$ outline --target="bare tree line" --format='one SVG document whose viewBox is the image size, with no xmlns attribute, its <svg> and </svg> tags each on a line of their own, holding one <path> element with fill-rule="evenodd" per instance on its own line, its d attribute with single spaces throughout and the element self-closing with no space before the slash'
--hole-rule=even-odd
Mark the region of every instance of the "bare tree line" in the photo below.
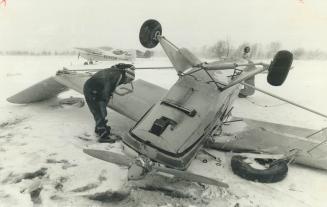
<svg viewBox="0 0 327 207">
<path fill-rule="evenodd" d="M 44 50 L 38 51 L 20 50 L 8 50 L 4 51 L 0 51 L 0 55 L 5 55 L 22 56 L 70 56 L 77 55 L 78 53 L 77 51 L 71 50 L 65 50 L 61 51 L 55 50 Z"/>
<path fill-rule="evenodd" d="M 251 49 L 250 54 L 250 58 L 255 59 L 263 59 L 272 58 L 276 52 L 282 49 L 282 44 L 277 41 L 270 42 L 269 44 L 253 43 L 249 43 L 245 42 L 237 46 L 232 45 L 229 40 L 219 40 L 211 46 L 204 46 L 200 48 L 195 49 L 197 54 L 203 57 L 208 58 L 223 58 L 227 57 L 232 58 L 239 58 L 242 56 L 243 50 L 248 45 Z M 60 51 L 56 50 L 43 50 L 39 51 L 19 50 L 8 50 L 6 51 L 0 51 L 0 55 L 16 55 L 39 56 L 71 56 L 78 55 L 78 52 L 74 50 L 64 50 Z M 310 50 L 303 48 L 296 48 L 290 50 L 293 54 L 295 59 L 327 59 L 327 53 L 318 49 L 314 50 Z M 161 51 L 155 51 L 154 53 L 157 55 L 163 55 Z"/>
<path fill-rule="evenodd" d="M 231 45 L 228 40 L 219 40 L 214 44 L 210 46 L 204 46 L 200 49 L 199 54 L 207 58 L 223 58 L 227 57 L 232 58 L 238 58 L 242 56 L 243 50 L 248 45 L 251 49 L 250 53 L 250 57 L 254 59 L 263 59 L 272 58 L 276 53 L 278 51 L 282 49 L 282 45 L 279 41 L 274 41 L 270 43 L 265 45 L 260 43 L 249 43 L 245 42 L 235 47 L 235 46 Z M 302 48 L 298 48 L 289 50 L 293 53 L 295 59 L 327 59 L 327 53 L 320 50 L 309 50 Z"/>
</svg>

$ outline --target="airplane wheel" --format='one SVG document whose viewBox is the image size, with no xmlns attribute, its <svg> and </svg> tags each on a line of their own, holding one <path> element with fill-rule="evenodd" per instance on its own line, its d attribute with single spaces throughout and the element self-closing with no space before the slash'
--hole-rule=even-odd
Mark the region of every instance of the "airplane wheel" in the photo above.
<svg viewBox="0 0 327 207">
<path fill-rule="evenodd" d="M 273 183 L 278 182 L 282 180 L 286 177 L 288 170 L 287 162 L 284 160 L 267 160 L 259 159 L 258 163 L 270 165 L 267 169 L 258 169 L 254 168 L 244 161 L 246 157 L 238 156 L 233 156 L 231 161 L 231 165 L 233 173 L 247 180 L 256 181 L 263 183 Z"/>
<path fill-rule="evenodd" d="M 139 39 L 142 45 L 147 48 L 154 48 L 159 42 L 157 36 L 162 34 L 162 29 L 161 24 L 157 21 L 153 19 L 148 19 L 150 20 L 145 21 L 141 27 L 139 35 Z"/>
<path fill-rule="evenodd" d="M 277 52 L 269 66 L 267 79 L 268 83 L 274 86 L 278 86 L 282 85 L 285 80 L 287 76 L 293 61 L 293 54 L 290 52 L 286 50 L 282 50 L 282 51 Z"/>
</svg>

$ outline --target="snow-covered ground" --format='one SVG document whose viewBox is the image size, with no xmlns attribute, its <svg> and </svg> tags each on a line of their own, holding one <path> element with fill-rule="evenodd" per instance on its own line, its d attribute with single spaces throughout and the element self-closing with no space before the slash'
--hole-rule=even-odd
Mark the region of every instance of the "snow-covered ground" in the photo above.
<svg viewBox="0 0 327 207">
<path fill-rule="evenodd" d="M 230 184 L 229 189 L 201 185 L 157 175 L 150 175 L 142 181 L 130 182 L 126 180 L 127 169 L 95 159 L 83 153 L 82 149 L 89 145 L 98 145 L 93 130 L 93 120 L 86 106 L 80 108 L 73 106 L 59 106 L 58 100 L 72 96 L 83 97 L 74 91 L 65 92 L 57 98 L 39 103 L 27 105 L 17 105 L 6 102 L 6 98 L 27 87 L 52 75 L 64 66 L 79 62 L 75 57 L 44 57 L 0 56 L 0 161 L 0 206 L 242 206 L 327 206 L 327 172 L 294 165 L 290 166 L 288 176 L 281 182 L 273 184 L 265 184 L 246 181 L 233 174 L 230 167 L 231 154 L 213 151 L 209 151 L 221 159 L 221 166 L 202 153 L 194 160 L 189 170 L 211 177 L 221 179 Z M 321 112 L 327 115 L 327 107 L 325 107 L 327 86 L 326 82 L 327 72 L 327 61 L 294 61 L 294 67 L 283 87 L 272 88 L 266 83 L 264 74 L 258 76 L 256 82 L 257 86 Z M 316 129 L 320 129 L 327 126 L 327 120 L 257 92 L 253 97 L 236 101 L 233 115 L 274 122 Z M 177 79 L 174 70 L 148 71 L 137 71 L 137 77 L 164 87 L 169 88 Z M 132 126 L 133 122 L 113 111 L 109 111 L 109 121 L 115 133 L 122 134 Z M 135 66 L 170 66 L 169 60 L 163 58 L 144 59 L 135 61 Z M 120 143 L 100 145 L 104 148 L 120 148 Z M 209 159 L 208 164 L 201 161 L 205 158 Z M 148 190 L 152 187 L 160 190 Z M 172 193 L 169 189 L 176 191 Z"/>
</svg>

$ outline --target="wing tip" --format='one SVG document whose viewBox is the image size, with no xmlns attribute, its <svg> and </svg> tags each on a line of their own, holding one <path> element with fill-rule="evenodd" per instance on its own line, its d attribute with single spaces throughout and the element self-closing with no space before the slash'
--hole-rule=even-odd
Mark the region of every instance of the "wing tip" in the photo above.
<svg viewBox="0 0 327 207">
<path fill-rule="evenodd" d="M 20 100 L 20 98 L 16 96 L 18 95 L 16 94 L 12 96 L 11 96 L 6 99 L 7 101 L 7 102 L 15 104 L 27 104 L 31 102 L 25 101 Z"/>
</svg>

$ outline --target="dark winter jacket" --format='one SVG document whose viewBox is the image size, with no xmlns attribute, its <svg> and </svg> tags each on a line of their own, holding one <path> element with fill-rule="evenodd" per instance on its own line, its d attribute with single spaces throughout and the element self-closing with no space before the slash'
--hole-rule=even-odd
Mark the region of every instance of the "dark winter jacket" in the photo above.
<svg viewBox="0 0 327 207">
<path fill-rule="evenodd" d="M 122 70 L 117 69 L 113 68 L 109 68 L 100 71 L 96 73 L 89 79 L 85 82 L 84 87 L 84 92 L 85 96 L 90 96 L 92 97 L 87 97 L 85 98 L 90 98 L 96 101 L 103 101 L 108 102 L 110 98 L 115 90 L 117 86 L 123 83 L 124 75 L 124 71 Z"/>
</svg>

